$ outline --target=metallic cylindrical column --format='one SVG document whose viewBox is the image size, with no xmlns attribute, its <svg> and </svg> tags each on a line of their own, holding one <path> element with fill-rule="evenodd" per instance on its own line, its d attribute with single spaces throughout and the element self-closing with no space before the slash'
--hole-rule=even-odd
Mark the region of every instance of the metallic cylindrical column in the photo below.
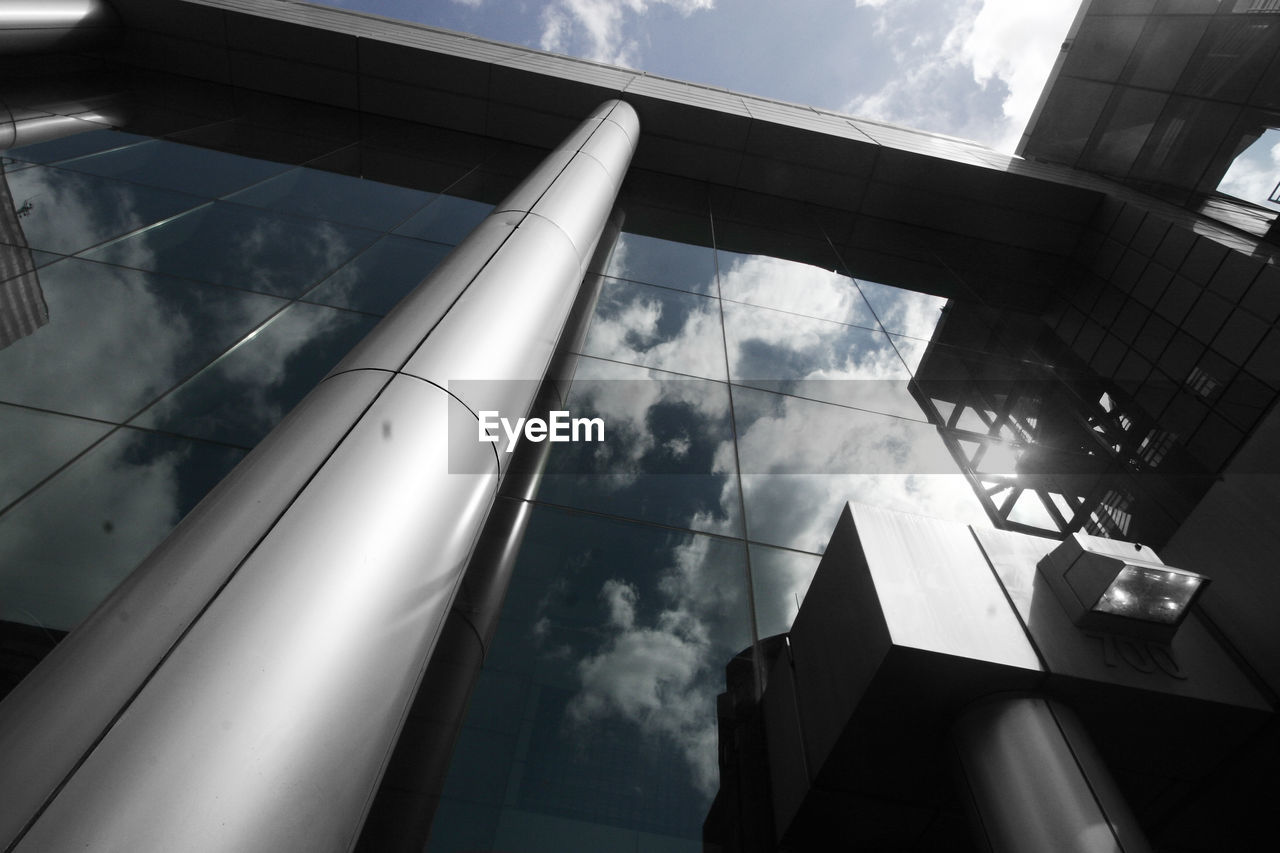
<svg viewBox="0 0 1280 853">
<path fill-rule="evenodd" d="M 115 12 L 105 0 L 0 0 L 0 55 L 40 52 L 82 47 L 103 39 L 113 33 L 119 25 Z"/>
<path fill-rule="evenodd" d="M 450 441 L 449 418 L 469 420 L 474 438 L 480 408 L 520 417 L 528 411 L 635 148 L 639 124 L 630 106 L 614 100 L 601 106 L 204 500 L 144 564 L 0 705 L 0 843 L 8 850 L 348 850 L 355 838 L 507 465 L 493 445 Z M 461 379 L 480 380 L 467 395 L 446 390 Z"/>
<path fill-rule="evenodd" d="M 91 131 L 122 127 L 128 114 L 128 97 L 108 78 L 78 76 L 70 81 L 59 77 L 53 84 L 43 77 L 0 82 L 0 152 Z"/>
<path fill-rule="evenodd" d="M 1149 844 L 1075 714 L 1058 702 L 1038 697 L 1016 697 L 989 700 L 971 707 L 960 719 L 953 732 L 980 849 L 1001 853 L 1150 853 Z"/>
<path fill-rule="evenodd" d="M 426 671 L 397 747 L 356 849 L 370 853 L 417 853 L 425 848 L 456 740 L 465 718 L 468 703 L 495 634 L 506 593 L 532 513 L 531 500 L 537 493 L 552 447 L 551 442 L 521 442 L 503 481 L 502 496 L 493 506 L 448 615 L 439 646 Z M 606 226 L 531 413 L 545 419 L 551 410 L 567 409 L 572 377 L 603 282 L 603 274 L 620 235 L 622 214 L 617 210 Z"/>
<path fill-rule="evenodd" d="M 117 104 L 86 105 L 81 109 L 73 107 L 74 114 L 31 115 L 16 119 L 7 104 L 0 104 L 0 151 L 43 142 L 85 132 L 120 127 L 125 123 L 124 110 Z M 67 109 L 66 105 L 60 104 L 58 108 Z"/>
</svg>

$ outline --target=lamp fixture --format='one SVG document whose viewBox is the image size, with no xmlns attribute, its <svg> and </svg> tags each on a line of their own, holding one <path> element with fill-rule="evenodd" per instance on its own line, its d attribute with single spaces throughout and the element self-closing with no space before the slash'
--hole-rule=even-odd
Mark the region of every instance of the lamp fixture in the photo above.
<svg viewBox="0 0 1280 853">
<path fill-rule="evenodd" d="M 1160 642 L 1170 641 L 1200 595 L 1210 582 L 1207 576 L 1163 564 L 1151 550 L 1141 545 L 1074 533 L 1039 562 L 1038 568 L 1078 627 L 1136 636 Z"/>
</svg>

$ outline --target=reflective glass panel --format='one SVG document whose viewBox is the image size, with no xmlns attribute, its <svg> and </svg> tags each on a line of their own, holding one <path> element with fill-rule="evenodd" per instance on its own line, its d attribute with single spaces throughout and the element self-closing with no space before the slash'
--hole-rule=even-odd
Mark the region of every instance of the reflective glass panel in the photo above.
<svg viewBox="0 0 1280 853">
<path fill-rule="evenodd" d="M 719 380 L 725 380 L 725 358 L 718 304 L 714 299 L 673 290 L 606 278 L 582 349 L 587 354 L 609 359 Z"/>
<path fill-rule="evenodd" d="M 94 129 L 87 131 L 10 149 L 5 152 L 6 157 L 33 163 L 50 163 L 125 146 L 133 143 L 150 141 L 148 137 L 107 129 Z M 84 127 L 93 127 L 86 123 Z"/>
<path fill-rule="evenodd" d="M 931 294 L 915 292 L 859 278 L 857 286 L 875 313 L 876 317 L 886 331 L 928 340 L 932 338 L 948 300 Z"/>
<path fill-rule="evenodd" d="M 392 235 L 388 235 L 371 246 L 307 293 L 305 300 L 382 315 L 386 313 L 402 298 L 428 276 L 453 248 L 447 245 Z"/>
<path fill-rule="evenodd" d="M 64 168 L 215 198 L 289 169 L 285 165 L 159 140 L 151 141 L 77 159 L 61 164 Z"/>
<path fill-rule="evenodd" d="M 55 261 L 60 259 L 65 256 L 51 253 L 32 250 L 30 253 L 32 259 L 37 267 L 45 266 Z"/>
<path fill-rule="evenodd" d="M 716 294 L 714 253 L 710 247 L 698 246 L 629 233 L 622 233 L 615 247 L 605 271 L 609 276 L 670 287 L 693 292 L 712 295 Z"/>
<path fill-rule="evenodd" d="M 0 433 L 3 437 L 4 450 L 0 454 L 0 510 L 48 476 L 111 429 L 107 424 L 14 406 L 0 404 Z"/>
<path fill-rule="evenodd" d="M 322 219 L 384 230 L 395 227 L 433 198 L 433 194 L 349 176 L 306 168 L 297 168 L 235 194 L 230 200 L 240 203 Z"/>
<path fill-rule="evenodd" d="M 606 440 L 602 443 L 573 442 L 553 444 L 538 500 L 686 528 L 741 536 L 741 517 L 735 473 L 727 385 L 586 358 L 579 362 L 566 407 L 574 417 L 602 418 Z"/>
<path fill-rule="evenodd" d="M 98 249 L 89 255 L 95 259 L 284 296 L 295 296 L 339 267 L 376 238 L 378 233 L 333 223 L 282 215 L 226 202 L 213 202 L 189 213 Z"/>
<path fill-rule="evenodd" d="M 984 378 L 988 381 L 1007 381 L 1017 378 L 1047 378 L 1048 374 L 1034 362 L 1020 361 L 999 352 L 986 352 L 947 345 L 936 338 L 932 340 L 895 335 L 889 335 L 893 346 L 912 375 L 925 379 Z"/>
<path fill-rule="evenodd" d="M 221 358 L 156 403 L 131 424 L 251 448 L 274 427 L 377 322 L 372 316 L 299 302 L 280 313 Z"/>
<path fill-rule="evenodd" d="M 37 259 L 30 250 L 17 246 L 0 244 L 0 349 L 7 347 L 17 340 L 31 334 L 49 322 L 48 307 L 43 295 L 36 263 Z"/>
<path fill-rule="evenodd" d="M 276 162 L 299 164 L 314 160 L 344 147 L 348 141 L 266 127 L 249 120 L 236 119 L 203 126 L 171 135 L 177 141 L 198 146 L 233 152 L 240 155 Z M 283 115 L 274 115 L 273 119 L 284 124 Z M 274 106 L 278 108 L 285 105 L 278 101 Z"/>
<path fill-rule="evenodd" d="M 0 400 L 114 421 L 126 419 L 236 342 L 284 304 L 276 298 L 69 258 L 39 271 L 39 284 L 48 307 L 49 323 L 0 350 Z"/>
<path fill-rule="evenodd" d="M 789 631 L 801 606 L 820 561 L 817 555 L 756 544 L 751 544 L 749 548 L 758 633 L 763 638 Z"/>
<path fill-rule="evenodd" d="M 923 515 L 989 525 L 985 512 L 936 430 L 928 424 L 735 386 L 733 396 L 748 534 L 750 540 L 820 553 L 825 548 L 845 501 L 854 501 Z"/>
<path fill-rule="evenodd" d="M 881 332 L 772 310 L 725 302 L 724 313 L 731 379 L 735 383 L 924 421 L 927 417 L 908 390 L 909 376 L 889 337 Z"/>
<path fill-rule="evenodd" d="M 725 663 L 750 642 L 743 543 L 536 507 L 515 568 L 502 619 L 486 669 L 509 676 L 505 689 L 490 694 L 502 707 L 485 707 L 477 690 L 446 787 L 429 850 L 502 849 L 576 851 L 666 849 L 679 842 L 698 844 L 703 819 L 718 785 L 715 696 L 723 690 Z"/>
<path fill-rule="evenodd" d="M 852 278 L 811 265 L 767 256 L 718 251 L 720 291 L 723 298 L 847 324 L 876 328 L 876 321 Z"/>
<path fill-rule="evenodd" d="M 396 234 L 452 245 L 458 244 L 493 211 L 493 205 L 447 195 L 440 195 L 394 230 Z"/>
<path fill-rule="evenodd" d="M 64 630 L 74 627 L 150 552 L 177 523 L 244 455 L 242 450 L 121 428 L 0 517 L 0 619 Z"/>
<path fill-rule="evenodd" d="M 25 210 L 18 221 L 27 245 L 33 248 L 64 254 L 72 254 L 140 227 L 189 209 L 201 203 L 201 199 L 193 196 L 56 168 L 35 166 L 5 175 L 15 204 Z"/>
</svg>

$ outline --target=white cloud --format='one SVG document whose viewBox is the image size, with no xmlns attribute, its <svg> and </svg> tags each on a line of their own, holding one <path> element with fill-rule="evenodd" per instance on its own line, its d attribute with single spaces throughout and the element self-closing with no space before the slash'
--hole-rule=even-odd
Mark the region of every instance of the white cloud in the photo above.
<svg viewBox="0 0 1280 853">
<path fill-rule="evenodd" d="M 743 390 L 735 391 L 743 494 L 752 538 L 764 542 L 819 552 L 825 547 L 845 500 L 986 526 L 990 523 L 966 479 L 956 471 L 953 461 L 932 427 L 891 417 L 851 414 L 848 409 L 791 398 L 776 398 Z M 727 442 L 717 450 L 717 468 L 732 466 L 733 448 Z M 796 440 L 805 436 L 824 436 L 822 441 Z M 727 486 L 721 500 L 735 499 Z"/>
<path fill-rule="evenodd" d="M 876 30 L 889 40 L 899 68 L 880 90 L 854 96 L 845 105 L 845 112 L 926 130 L 971 138 L 1003 151 L 1012 151 L 1028 121 L 1078 6 L 1078 0 L 1042 0 L 1033 4 L 1020 0 L 972 0 L 944 6 L 915 0 L 893 4 L 859 3 L 877 7 Z M 921 16 L 927 6 L 931 14 L 943 13 L 944 26 L 921 30 Z"/>
<path fill-rule="evenodd" d="M 601 597 L 605 600 L 610 612 L 610 624 L 625 631 L 633 627 L 635 619 L 635 610 L 638 594 L 634 586 L 612 578 L 602 586 Z"/>
<path fill-rule="evenodd" d="M 605 419 L 610 440 L 595 447 L 593 464 L 598 467 L 591 477 L 595 487 L 617 491 L 633 485 L 644 468 L 642 461 L 655 447 L 655 438 L 649 423 L 652 413 L 660 405 L 686 406 L 697 420 L 712 424 L 728 422 L 728 391 L 708 393 L 706 383 L 664 376 L 641 367 L 593 359 L 583 359 L 577 367 L 570 404 L 576 410 Z M 684 431 L 663 442 L 662 447 L 674 460 L 685 458 L 693 446 L 693 433 Z M 694 529 L 719 531 L 731 523 L 729 514 L 719 519 L 698 515 L 687 524 Z"/>
<path fill-rule="evenodd" d="M 685 311 L 678 330 L 664 333 L 659 329 L 665 308 L 652 291 L 624 285 L 607 291 L 589 330 L 583 349 L 585 354 L 710 378 L 723 378 L 724 357 L 719 335 L 719 316 L 714 300 L 671 295 L 668 310 Z"/>
<path fill-rule="evenodd" d="M 964 56 L 972 67 L 975 81 L 984 86 L 993 80 L 1000 80 L 1008 90 L 1001 107 L 1006 120 L 1004 130 L 994 147 L 1004 151 L 1012 151 L 1032 113 L 1079 5 L 1078 0 L 1039 0 L 1035 4 L 1021 0 L 985 0 L 963 44 Z"/>
<path fill-rule="evenodd" d="M 721 259 L 721 292 L 724 298 L 851 324 L 867 326 L 875 321 L 851 278 L 807 264 L 772 257 L 755 255 L 741 256 L 726 262 L 726 257 L 733 257 L 726 252 Z"/>
<path fill-rule="evenodd" d="M 635 65 L 639 55 L 639 41 L 628 33 L 631 24 L 640 16 L 659 6 L 668 6 L 684 16 L 714 7 L 714 0 L 557 0 L 544 8 L 542 15 L 543 28 L 539 45 L 544 50 L 586 58 L 617 65 Z"/>
<path fill-rule="evenodd" d="M 1247 201 L 1274 207 L 1267 199 L 1280 177 L 1280 131 L 1270 129 L 1252 145 L 1238 156 L 1220 182 L 1218 189 L 1222 192 Z"/>
<path fill-rule="evenodd" d="M 0 377 L 0 388 L 8 400 L 94 417 L 125 419 L 181 376 L 184 354 L 195 331 L 188 316 L 165 300 L 161 284 L 145 276 L 105 265 L 89 265 L 80 261 L 63 261 L 40 270 L 51 323 L 15 343 L 6 352 L 6 371 Z M 249 312 L 233 316 L 245 303 L 231 303 L 227 323 L 252 327 Z M 67 206 L 68 220 L 74 221 L 75 207 Z M 75 339 L 75 348 L 67 347 L 67 339 Z"/>
<path fill-rule="evenodd" d="M 580 688 L 568 707 L 569 720 L 580 725 L 608 717 L 620 717 L 638 726 L 648 736 L 660 737 L 677 746 L 691 769 L 693 785 L 709 799 L 718 787 L 717 735 L 714 698 L 720 687 L 719 672 L 729 653 L 721 622 L 726 614 L 741 613 L 745 605 L 739 584 L 722 582 L 723 554 L 709 537 L 694 537 L 673 549 L 670 562 L 659 575 L 658 592 L 665 606 L 645 625 L 636 618 L 640 595 L 634 585 L 615 578 L 604 582 L 599 593 L 609 612 L 608 637 L 598 650 L 577 664 Z"/>
</svg>

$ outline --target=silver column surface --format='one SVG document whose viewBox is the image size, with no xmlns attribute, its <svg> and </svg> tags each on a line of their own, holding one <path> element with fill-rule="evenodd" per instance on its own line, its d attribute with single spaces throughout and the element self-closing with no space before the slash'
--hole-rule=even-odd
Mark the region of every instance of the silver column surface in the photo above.
<svg viewBox="0 0 1280 853">
<path fill-rule="evenodd" d="M 0 151 L 52 140 L 90 131 L 121 127 L 126 123 L 126 112 L 122 98 L 110 94 L 85 98 L 77 102 L 61 100 L 52 103 L 41 99 L 38 93 L 33 95 L 7 90 L 0 91 Z"/>
<path fill-rule="evenodd" d="M 504 475 L 501 494 L 489 514 L 446 620 L 437 646 L 419 686 L 398 743 L 355 848 L 358 853 L 419 853 L 425 848 L 457 738 L 482 665 L 491 646 L 508 587 L 532 513 L 531 501 L 538 489 L 552 448 L 550 442 L 521 442 Z M 621 233 L 621 211 L 615 210 L 604 230 L 530 415 L 546 418 L 551 410 L 568 410 L 572 378 L 602 286 L 607 265 Z"/>
<path fill-rule="evenodd" d="M 1140 828 L 1076 716 L 1062 704 L 1038 696 L 987 700 L 972 707 L 960 719 L 952 734 L 959 758 L 979 848 L 997 853 L 1151 853 Z"/>
<path fill-rule="evenodd" d="M 6 55 L 80 48 L 105 39 L 117 30 L 119 22 L 115 12 L 105 0 L 0 0 L 0 55 Z"/>
<path fill-rule="evenodd" d="M 640 129 L 633 109 L 612 100 L 596 110 L 223 481 L 118 589 L 0 704 L 0 843 L 5 851 L 344 851 L 352 847 L 508 462 L 490 443 L 449 441 L 451 416 L 474 439 L 479 409 L 493 409 L 512 419 L 528 412 L 631 158 Z M 450 381 L 471 380 L 450 394 Z"/>
</svg>

